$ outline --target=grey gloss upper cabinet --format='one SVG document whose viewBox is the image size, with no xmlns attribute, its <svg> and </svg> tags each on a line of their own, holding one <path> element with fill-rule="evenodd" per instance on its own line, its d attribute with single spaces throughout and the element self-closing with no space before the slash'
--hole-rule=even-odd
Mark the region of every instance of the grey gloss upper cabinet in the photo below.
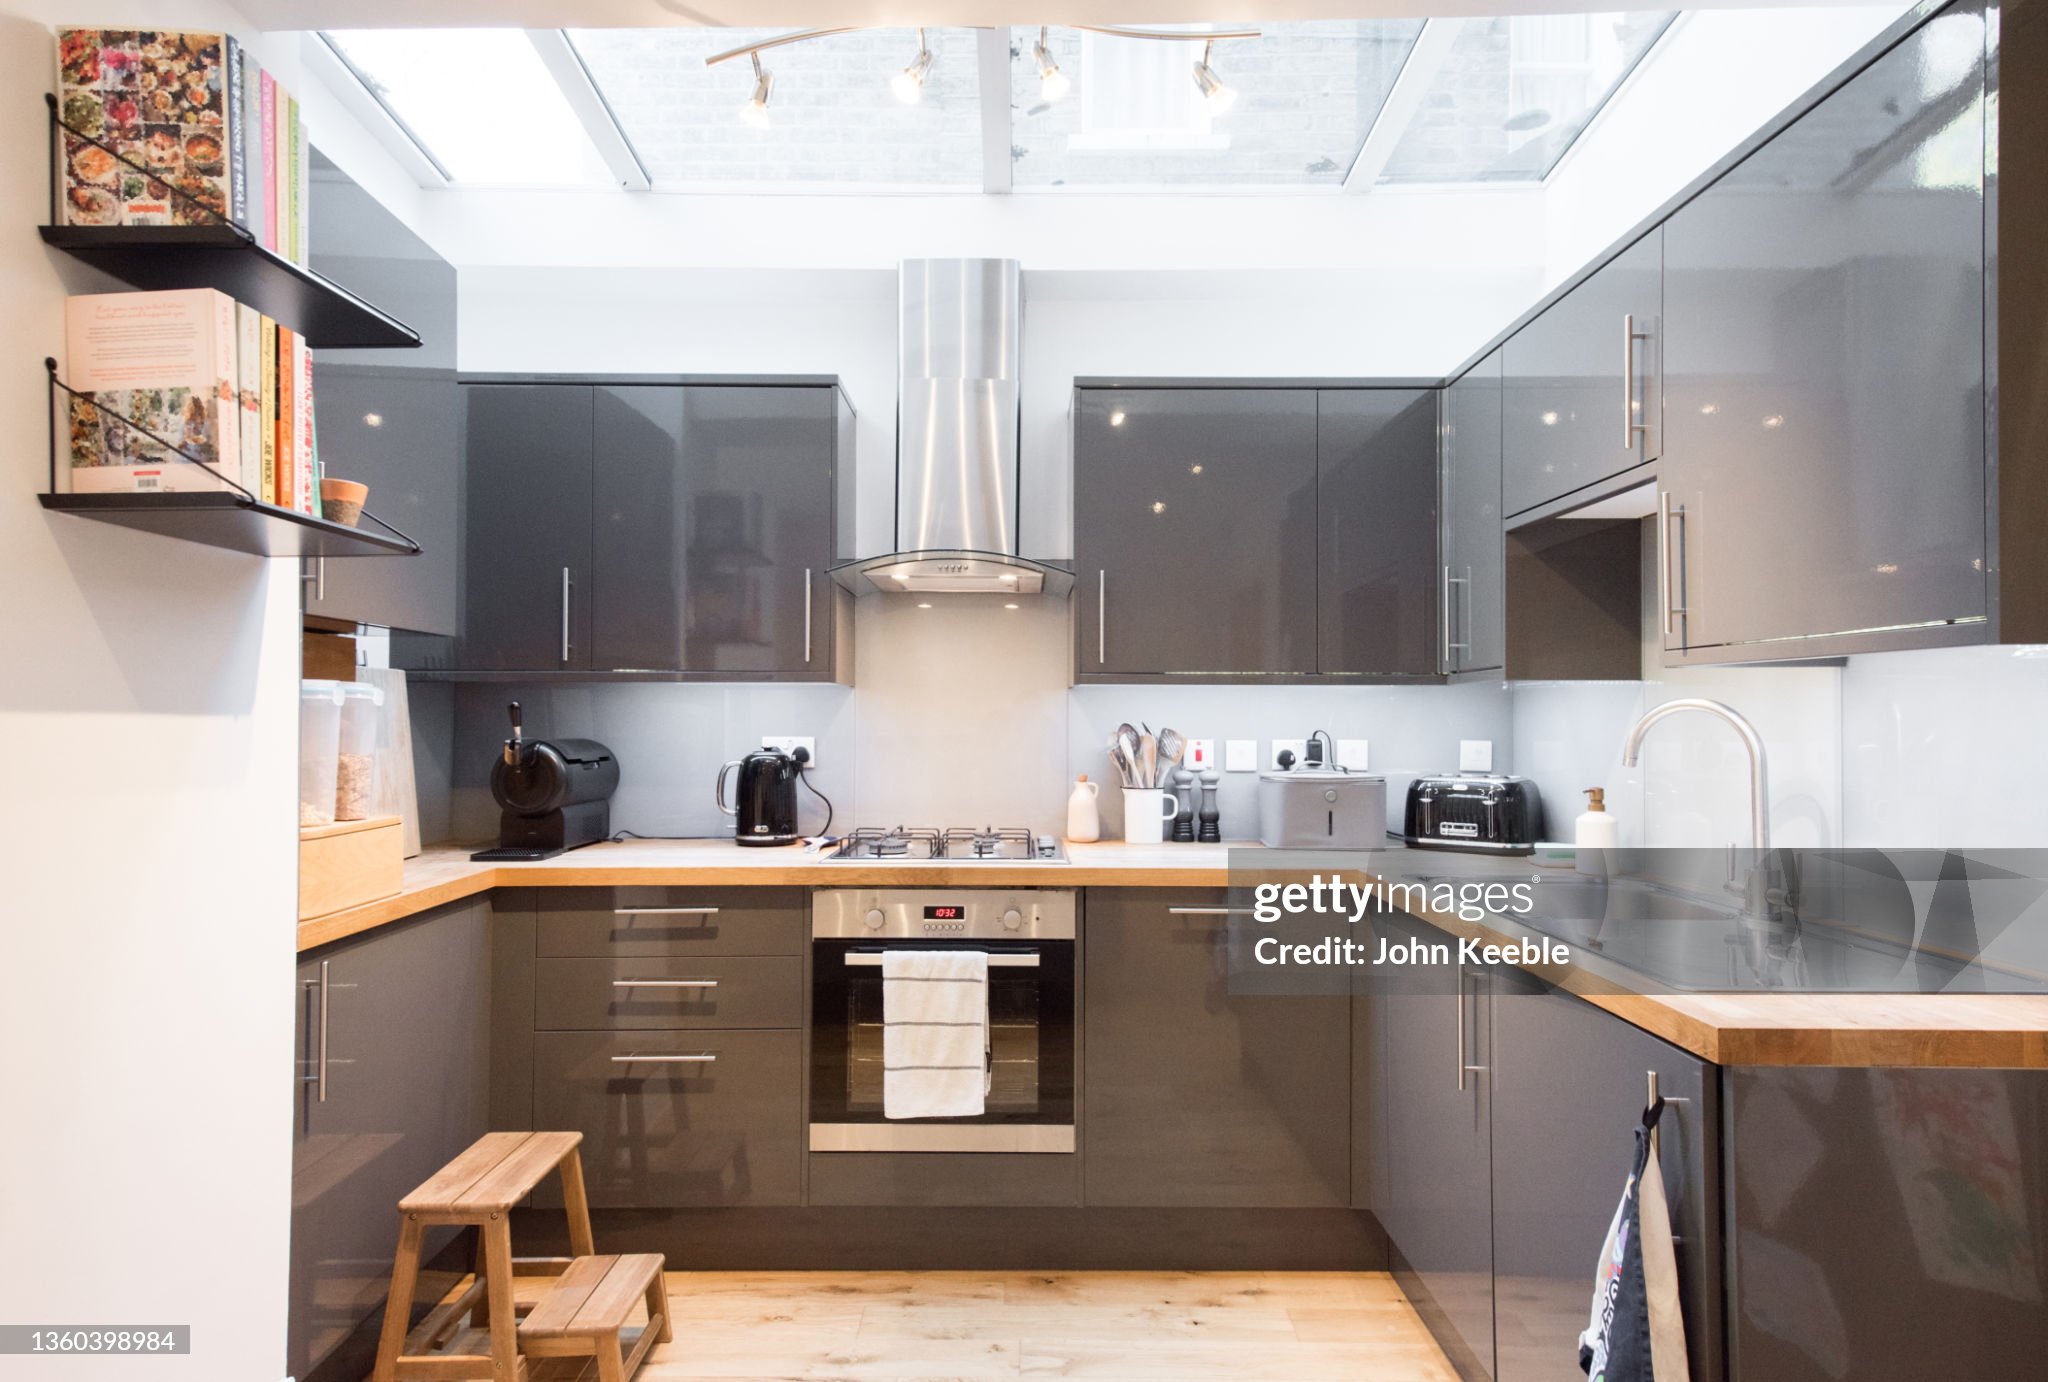
<svg viewBox="0 0 2048 1382">
<path fill-rule="evenodd" d="M 713 386 L 601 386 L 595 390 L 594 438 L 595 530 L 592 665 L 601 670 L 664 670 L 773 675 L 831 668 L 833 631 L 826 569 L 832 562 L 839 393 L 829 387 Z"/>
<path fill-rule="evenodd" d="M 1318 669 L 1322 674 L 1433 677 L 1439 672 L 1437 545 L 1439 391 L 1434 389 L 1347 389 L 1320 391 L 1317 396 L 1319 516 L 1318 571 Z"/>
<path fill-rule="evenodd" d="M 1662 307 L 1662 231 L 1654 229 L 1595 272 L 1513 336 L 1503 345 L 1504 403 L 1504 508 L 1511 516 L 1658 457 L 1663 430 L 1657 361 Z"/>
<path fill-rule="evenodd" d="M 1667 431 L 1659 474 L 1668 508 L 1662 587 L 1666 652 L 1706 651 L 1705 658 L 1813 655 L 1982 639 L 1986 605 L 1983 15 L 1963 7 L 1936 16 L 1725 175 L 1665 223 Z"/>
<path fill-rule="evenodd" d="M 540 384 L 468 384 L 463 390 L 467 406 L 465 535 L 462 626 L 455 664 L 463 670 L 559 671 L 591 668 L 592 576 L 591 556 L 593 391 L 587 386 Z"/>
<path fill-rule="evenodd" d="M 1717 1070 L 1703 1061 L 1515 968 L 1492 975 L 1490 1057 L 1493 1269 L 1500 1326 L 1496 1339 L 1497 1382 L 1558 1382 L 1582 1376 L 1575 1364 L 1577 1334 L 1586 1327 L 1591 1271 L 1632 1161 L 1633 1131 L 1646 1104 L 1648 1077 L 1654 1071 L 1667 1105 L 1659 1123 L 1660 1157 L 1673 1224 L 1691 1377 L 1710 1380 L 1724 1377 L 1720 1261 L 1720 1129 Z"/>
<path fill-rule="evenodd" d="M 1232 925 L 1251 925 L 1250 915 L 1227 915 L 1228 893 L 1113 888 L 1086 893 L 1082 996 L 1083 1066 L 1082 1084 L 1083 1200 L 1088 1205 L 1212 1207 L 1343 1207 L 1349 1200 L 1350 997 L 1233 995 L 1225 951 Z"/>
<path fill-rule="evenodd" d="M 1357 1167 L 1366 1182 L 1365 1201 L 1388 1234 L 1401 1282 L 1434 1334 L 1466 1376 L 1493 1376 L 1495 1303 L 1491 1196 L 1494 1170 L 1491 1124 L 1492 1082 L 1487 1068 L 1491 1041 L 1487 995 L 1493 974 L 1448 960 L 1378 967 L 1379 978 L 1357 997 L 1373 1006 L 1355 1097 L 1367 1107 L 1363 1124 L 1372 1143 Z M 1382 914 L 1372 920 L 1377 935 L 1395 943 L 1454 947 L 1449 937 L 1402 914 Z M 1576 1310 L 1583 1323 L 1586 1294 L 1583 1290 Z M 1599 1245 L 1589 1247 L 1588 1272 Z"/>
<path fill-rule="evenodd" d="M 421 543 L 421 554 L 401 560 L 337 560 L 326 563 L 322 581 L 308 587 L 307 613 L 430 634 L 453 635 L 458 629 L 459 492 L 462 449 L 460 388 L 456 381 L 457 347 L 456 270 L 344 173 L 316 152 L 310 184 L 311 267 L 395 313 L 420 333 L 421 345 L 414 349 L 317 351 L 315 361 L 321 463 L 328 474 L 369 484 L 369 509 Z"/>
<path fill-rule="evenodd" d="M 1439 589 L 1441 666 L 1446 673 L 1481 672 L 1505 667 L 1505 556 L 1503 518 L 1503 355 L 1497 349 L 1446 388 L 1443 403 L 1442 470 L 1442 556 Z"/>
<path fill-rule="evenodd" d="M 397 1201 L 488 1128 L 491 912 L 488 902 L 476 898 L 301 956 L 298 968 L 287 1372 L 303 1379 L 326 1359 L 325 1376 L 363 1376 L 368 1370 L 398 1234 Z M 428 1245 L 435 1252 L 453 1233 L 438 1229 Z"/>
<path fill-rule="evenodd" d="M 1076 391 L 1073 425 L 1078 670 L 1083 674 L 1285 674 L 1317 671 L 1317 392 L 1312 389 L 1204 388 L 1083 388 Z"/>
</svg>

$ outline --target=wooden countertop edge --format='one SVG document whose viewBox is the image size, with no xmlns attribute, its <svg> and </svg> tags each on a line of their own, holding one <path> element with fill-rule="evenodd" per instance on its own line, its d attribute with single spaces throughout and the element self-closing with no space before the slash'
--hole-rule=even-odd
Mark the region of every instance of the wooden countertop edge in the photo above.
<svg viewBox="0 0 2048 1382">
<path fill-rule="evenodd" d="M 1633 993 L 1580 968 L 1529 964 L 1521 967 L 1623 1020 L 1711 1063 L 1734 1066 L 2048 1068 L 2048 995 L 1944 994 Z M 393 897 L 298 923 L 297 949 L 303 953 L 495 888 L 661 886 L 906 886 L 1227 887 L 1228 869 L 1142 865 L 943 869 L 823 864 L 493 865 L 455 857 L 431 857 L 408 866 L 424 876 Z M 1507 932 L 1425 908 L 1417 918 L 1455 936 L 1497 945 L 1518 938 Z"/>
</svg>

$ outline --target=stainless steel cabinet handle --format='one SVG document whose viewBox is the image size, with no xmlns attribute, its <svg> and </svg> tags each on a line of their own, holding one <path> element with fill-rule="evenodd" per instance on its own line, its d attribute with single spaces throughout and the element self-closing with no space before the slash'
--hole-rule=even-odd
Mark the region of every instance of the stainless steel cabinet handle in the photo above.
<svg viewBox="0 0 2048 1382">
<path fill-rule="evenodd" d="M 1040 955 L 1035 954 L 992 954 L 987 957 L 990 968 L 1029 967 L 1041 967 Z M 881 967 L 884 958 L 880 953 L 852 952 L 843 957 L 846 967 Z"/>
<path fill-rule="evenodd" d="M 325 573 L 324 556 L 309 558 L 310 566 L 302 572 L 302 582 L 312 586 L 312 602 L 324 602 L 325 596 L 324 577 Z"/>
<path fill-rule="evenodd" d="M 1232 916 L 1256 916 L 1254 909 L 1246 908 L 1216 907 L 1185 907 L 1171 906 L 1166 909 L 1171 915 Z"/>
<path fill-rule="evenodd" d="M 1639 435 L 1647 438 L 1648 423 L 1636 421 L 1637 402 L 1634 389 L 1635 363 L 1635 342 L 1649 340 L 1649 333 L 1636 332 L 1633 314 L 1625 314 L 1624 319 L 1624 346 L 1623 369 L 1624 397 L 1624 450 L 1632 450 Z"/>
<path fill-rule="evenodd" d="M 329 1061 L 330 960 L 321 960 L 319 984 L 320 1008 L 317 1036 L 316 1094 L 318 1102 L 324 1103 L 327 1099 L 327 1081 Z"/>
<path fill-rule="evenodd" d="M 1106 570 L 1098 570 L 1098 667 L 1106 666 Z"/>
<path fill-rule="evenodd" d="M 1463 1092 L 1467 1087 L 1467 1074 L 1483 1073 L 1487 1067 L 1482 1064 L 1470 1064 L 1467 1060 L 1467 1049 L 1465 1003 L 1465 988 L 1466 976 L 1462 963 L 1457 965 L 1457 998 L 1456 1007 L 1457 1029 L 1456 1037 L 1457 1089 Z"/>
<path fill-rule="evenodd" d="M 611 1063 L 624 1064 L 643 1063 L 713 1063 L 717 1058 L 716 1053 L 704 1052 L 696 1053 L 660 1054 L 633 1053 L 610 1057 Z"/>
<path fill-rule="evenodd" d="M 1673 508 L 1669 491 L 1659 489 L 1658 525 L 1659 591 L 1663 632 L 1668 640 L 1676 631 L 1677 621 L 1688 613 L 1683 597 L 1684 567 L 1683 544 L 1685 524 L 1685 506 L 1681 504 Z M 1673 578 L 1671 563 L 1673 555 L 1671 532 L 1674 516 L 1678 524 L 1679 536 L 1677 580 Z"/>
<path fill-rule="evenodd" d="M 812 660 L 813 636 L 813 569 L 805 568 L 804 575 L 804 659 L 807 664 Z"/>
<path fill-rule="evenodd" d="M 1451 567 L 1445 564 L 1442 571 L 1441 610 L 1443 659 L 1446 671 L 1455 670 L 1452 639 L 1451 578 Z"/>
<path fill-rule="evenodd" d="M 561 661 L 567 664 L 571 659 L 571 593 L 573 585 L 570 568 L 564 567 L 561 574 L 561 640 L 560 651 Z"/>
<path fill-rule="evenodd" d="M 1466 567 L 1466 576 L 1453 576 L 1451 567 L 1445 566 L 1444 571 L 1445 632 L 1446 663 L 1454 670 L 1456 661 L 1451 654 L 1458 652 L 1470 653 L 1472 647 L 1469 624 L 1471 616 L 1470 605 L 1471 567 Z M 1453 638 L 1454 629 L 1452 591 L 1453 586 L 1465 587 L 1463 597 L 1456 603 L 1463 607 L 1466 637 L 1462 642 Z"/>
<path fill-rule="evenodd" d="M 623 979 L 612 981 L 612 987 L 620 989 L 653 988 L 701 989 L 717 988 L 719 981 L 711 979 Z"/>
<path fill-rule="evenodd" d="M 614 909 L 614 915 L 624 917 L 644 915 L 715 915 L 721 910 L 715 906 L 684 906 L 682 907 L 626 907 Z"/>
</svg>

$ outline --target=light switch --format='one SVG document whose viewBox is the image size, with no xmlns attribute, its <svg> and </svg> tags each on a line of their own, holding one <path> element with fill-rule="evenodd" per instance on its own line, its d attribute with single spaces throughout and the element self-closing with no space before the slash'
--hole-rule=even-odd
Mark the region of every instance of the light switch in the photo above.
<svg viewBox="0 0 2048 1382">
<path fill-rule="evenodd" d="M 1225 769 L 1230 772 L 1253 772 L 1258 770 L 1257 741 L 1248 739 L 1233 739 L 1226 741 L 1225 750 L 1226 754 Z"/>
<path fill-rule="evenodd" d="M 1460 740 L 1460 770 L 1470 772 L 1491 772 L 1493 764 L 1493 746 L 1491 740 Z"/>
<path fill-rule="evenodd" d="M 1284 751 L 1292 753 L 1291 764 L 1297 768 L 1302 765 L 1305 756 L 1307 740 L 1303 739 L 1276 739 L 1271 742 L 1270 766 L 1275 769 L 1281 769 L 1280 754 Z"/>
<path fill-rule="evenodd" d="M 1199 773 L 1213 769 L 1216 765 L 1216 748 L 1214 739 L 1188 739 L 1185 743 L 1182 766 Z"/>
<path fill-rule="evenodd" d="M 1338 739 L 1336 745 L 1336 751 L 1338 762 L 1342 767 L 1354 771 L 1366 770 L 1369 766 L 1369 742 L 1364 739 Z"/>
</svg>

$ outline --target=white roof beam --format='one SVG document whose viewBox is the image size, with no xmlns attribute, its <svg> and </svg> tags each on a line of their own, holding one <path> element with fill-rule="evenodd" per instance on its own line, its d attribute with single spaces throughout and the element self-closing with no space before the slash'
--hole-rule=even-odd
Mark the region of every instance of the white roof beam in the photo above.
<svg viewBox="0 0 2048 1382">
<path fill-rule="evenodd" d="M 1464 27 L 1466 20 L 1433 18 L 1425 22 L 1342 185 L 1346 193 L 1371 192 L 1408 129 Z"/>
<path fill-rule="evenodd" d="M 653 184 L 589 71 L 574 48 L 565 31 L 558 29 L 529 29 L 524 31 L 611 174 L 615 186 L 631 191 L 648 191 Z"/>
<path fill-rule="evenodd" d="M 982 183 L 984 193 L 1009 194 L 1013 187 L 1011 115 L 1011 29 L 1005 25 L 977 30 L 983 178 Z"/>
</svg>

